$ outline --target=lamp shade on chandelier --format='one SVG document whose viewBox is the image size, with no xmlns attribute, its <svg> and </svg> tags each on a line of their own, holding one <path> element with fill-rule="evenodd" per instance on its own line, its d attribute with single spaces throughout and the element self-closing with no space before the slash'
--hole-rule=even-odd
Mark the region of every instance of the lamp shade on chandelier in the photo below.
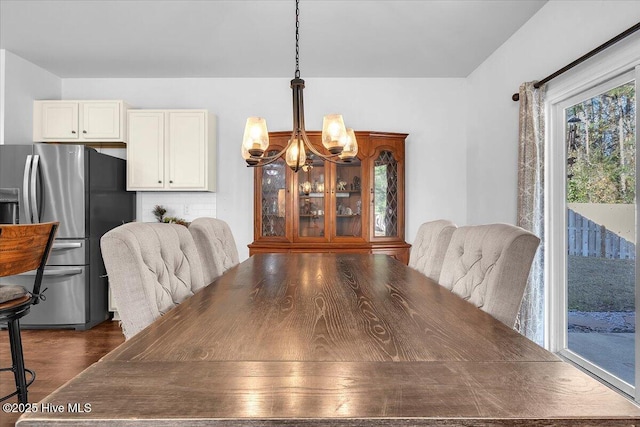
<svg viewBox="0 0 640 427">
<path fill-rule="evenodd" d="M 268 155 L 269 139 L 266 120 L 260 117 L 248 117 L 246 124 L 241 148 L 242 156 L 250 167 L 261 167 L 274 162 L 283 156 L 288 166 L 295 172 L 302 168 L 306 169 L 312 162 L 308 156 L 315 156 L 333 163 L 350 163 L 358 153 L 358 146 L 353 129 L 346 129 L 342 116 L 338 114 L 326 115 L 323 120 L 322 135 L 322 144 L 329 154 L 323 154 L 311 144 L 305 130 L 303 94 L 305 83 L 300 77 L 299 64 L 299 0 L 296 0 L 296 58 L 296 68 L 294 77 L 291 81 L 291 86 L 293 98 L 293 125 L 291 137 L 284 149 L 274 154 Z"/>
</svg>

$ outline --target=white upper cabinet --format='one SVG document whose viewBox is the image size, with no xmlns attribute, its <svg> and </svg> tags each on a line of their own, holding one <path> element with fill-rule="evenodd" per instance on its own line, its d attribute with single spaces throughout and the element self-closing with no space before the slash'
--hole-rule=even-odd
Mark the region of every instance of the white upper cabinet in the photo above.
<svg viewBox="0 0 640 427">
<path fill-rule="evenodd" d="M 38 115 L 41 119 L 41 125 L 37 130 L 34 126 L 34 141 L 39 141 L 36 138 L 36 131 L 40 131 L 41 138 L 54 139 L 71 139 L 78 140 L 79 137 L 78 132 L 79 125 L 78 120 L 78 103 L 72 102 L 47 102 L 39 105 L 41 110 L 40 114 Z M 34 123 L 36 121 L 34 116 Z"/>
<path fill-rule="evenodd" d="M 207 153 L 210 149 L 207 142 L 207 118 L 205 112 L 180 112 L 174 111 L 166 113 L 168 121 L 166 145 L 166 154 L 168 158 L 169 178 L 169 186 L 173 189 L 191 189 L 196 188 L 207 189 L 208 166 L 206 159 Z M 215 173 L 215 169 L 211 172 Z"/>
<path fill-rule="evenodd" d="M 161 190 L 165 189 L 164 168 L 164 147 L 165 115 L 163 111 L 131 110 L 128 114 L 128 134 L 127 155 L 127 190 Z"/>
<path fill-rule="evenodd" d="M 204 110 L 129 110 L 128 116 L 127 173 L 127 189 L 133 191 L 215 191 L 216 179 L 216 164 L 215 116 Z"/>
<path fill-rule="evenodd" d="M 37 142 L 126 142 L 126 111 L 130 107 L 121 100 L 93 101 L 64 101 L 49 100 L 45 101 L 34 101 L 33 140 Z"/>
<path fill-rule="evenodd" d="M 82 112 L 82 137 L 94 140 L 106 140 L 125 139 L 126 130 L 122 126 L 121 114 L 122 106 L 120 102 L 81 102 Z"/>
</svg>

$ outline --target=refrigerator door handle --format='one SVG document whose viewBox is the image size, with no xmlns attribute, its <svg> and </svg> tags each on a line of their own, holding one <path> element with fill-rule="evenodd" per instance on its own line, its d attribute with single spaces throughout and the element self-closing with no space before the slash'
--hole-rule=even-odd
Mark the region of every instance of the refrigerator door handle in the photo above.
<svg viewBox="0 0 640 427">
<path fill-rule="evenodd" d="M 68 268 L 64 269 L 59 269 L 51 270 L 45 269 L 42 276 L 49 277 L 70 276 L 79 274 L 83 273 L 81 268 Z M 34 276 L 37 274 L 37 270 L 34 270 L 23 273 L 16 275 L 18 276 Z"/>
<path fill-rule="evenodd" d="M 31 203 L 31 209 L 33 217 L 33 223 L 39 223 L 39 211 L 37 201 L 36 187 L 37 185 L 37 175 L 39 164 L 39 155 L 34 155 L 33 160 L 33 165 L 31 169 L 30 189 Z"/>
<path fill-rule="evenodd" d="M 28 155 L 26 159 L 23 176 L 23 185 L 22 192 L 24 208 L 26 213 L 25 223 L 29 224 L 32 223 L 31 213 L 31 209 L 29 203 L 29 180 L 30 172 L 32 161 L 32 155 Z"/>
<path fill-rule="evenodd" d="M 53 251 L 58 250 L 72 249 L 76 248 L 80 248 L 82 247 L 82 243 L 78 242 L 75 242 L 71 243 L 53 243 L 52 248 L 51 248 Z"/>
</svg>

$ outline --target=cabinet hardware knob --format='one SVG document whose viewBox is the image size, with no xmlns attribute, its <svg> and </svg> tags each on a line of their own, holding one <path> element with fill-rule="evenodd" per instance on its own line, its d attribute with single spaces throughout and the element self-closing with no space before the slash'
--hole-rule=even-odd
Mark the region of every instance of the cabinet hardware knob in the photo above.
<svg viewBox="0 0 640 427">
<path fill-rule="evenodd" d="M 76 131 L 74 130 L 71 131 L 72 134 L 76 134 Z"/>
<path fill-rule="evenodd" d="M 172 179 L 171 181 L 170 179 L 170 183 L 173 183 Z"/>
<path fill-rule="evenodd" d="M 160 180 L 158 180 L 158 183 L 162 183 L 162 181 Z"/>
<path fill-rule="evenodd" d="M 83 130 L 83 134 L 86 134 L 88 132 L 85 130 Z"/>
</svg>

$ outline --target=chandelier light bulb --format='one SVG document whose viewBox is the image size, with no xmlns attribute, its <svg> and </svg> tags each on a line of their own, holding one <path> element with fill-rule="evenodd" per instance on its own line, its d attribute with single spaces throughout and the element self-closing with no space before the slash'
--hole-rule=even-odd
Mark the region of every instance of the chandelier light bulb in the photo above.
<svg viewBox="0 0 640 427">
<path fill-rule="evenodd" d="M 339 158 L 346 163 L 351 163 L 357 154 L 358 150 L 358 146 L 354 130 L 351 128 L 347 128 L 346 133 L 343 139 L 344 140 L 342 152 L 339 154 Z"/>
<path fill-rule="evenodd" d="M 325 115 L 323 119 L 322 142 L 325 147 L 330 153 L 334 155 L 338 154 L 343 150 L 346 136 L 346 130 L 342 116 L 343 115 L 337 114 Z"/>
<path fill-rule="evenodd" d="M 306 161 L 306 153 L 302 139 L 295 139 L 290 142 L 289 146 L 286 152 L 286 156 L 285 160 L 288 166 L 295 172 L 302 168 Z"/>
<path fill-rule="evenodd" d="M 258 157 L 262 155 L 269 145 L 269 138 L 265 119 L 260 117 L 249 117 L 246 122 L 242 146 L 252 156 Z"/>
</svg>

